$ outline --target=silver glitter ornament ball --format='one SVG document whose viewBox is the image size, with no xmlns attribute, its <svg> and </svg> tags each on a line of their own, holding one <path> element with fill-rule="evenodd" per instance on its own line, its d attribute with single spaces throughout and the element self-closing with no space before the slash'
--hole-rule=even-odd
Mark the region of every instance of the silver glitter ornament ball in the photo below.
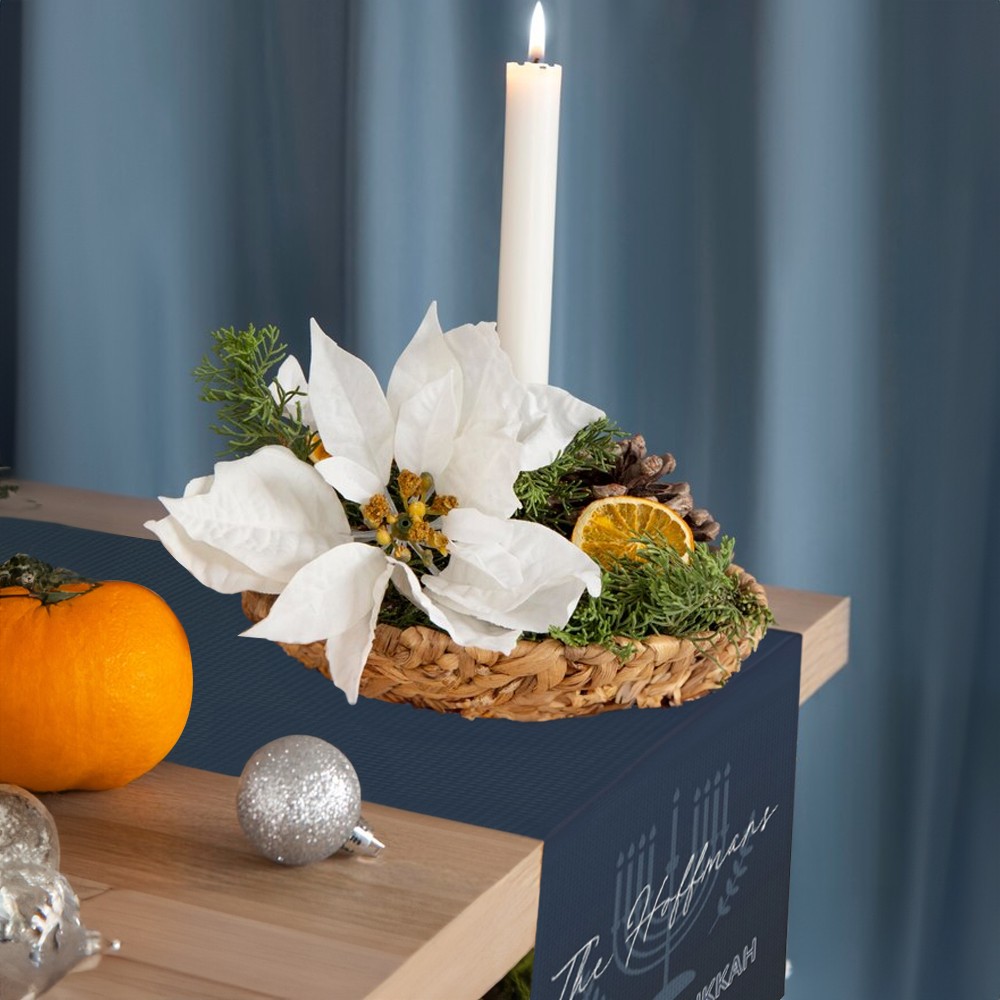
<svg viewBox="0 0 1000 1000">
<path fill-rule="evenodd" d="M 329 857 L 349 840 L 360 819 L 361 792 L 359 779 L 349 759 L 339 750 L 322 739 L 305 735 L 294 735 L 272 741 L 256 752 L 247 763 L 240 777 L 237 805 L 238 818 L 245 835 L 260 854 L 285 865 L 303 865 Z"/>
<path fill-rule="evenodd" d="M 8 784 L 0 784 L 0 868 L 14 868 L 23 864 L 47 865 L 57 869 L 60 862 L 60 850 L 59 839 L 55 823 L 48 810 L 40 800 L 23 788 Z"/>
</svg>

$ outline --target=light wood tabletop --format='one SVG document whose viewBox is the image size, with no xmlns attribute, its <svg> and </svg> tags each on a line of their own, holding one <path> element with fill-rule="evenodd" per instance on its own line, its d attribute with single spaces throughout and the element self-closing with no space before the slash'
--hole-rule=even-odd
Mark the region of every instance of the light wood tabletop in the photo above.
<svg viewBox="0 0 1000 1000">
<path fill-rule="evenodd" d="M 105 959 L 96 970 L 68 977 L 47 994 L 55 1000 L 142 1000 L 146 998 L 336 998 L 340 1000 L 476 1000 L 534 944 L 543 844 L 533 839 L 366 803 L 363 813 L 390 848 L 378 859 L 336 857 L 304 868 L 282 868 L 256 855 L 241 833 L 235 813 L 236 778 L 163 763 L 152 772 L 122 789 L 98 793 L 76 792 L 44 796 L 58 824 L 63 851 L 61 867 L 82 898 L 85 924 L 123 942 L 122 953 Z M 19 493 L 0 504 L 0 515 L 74 526 L 136 537 L 150 537 L 142 522 L 164 515 L 158 502 L 35 483 L 22 483 Z M 779 627 L 804 636 L 800 703 L 808 698 L 848 662 L 849 599 L 770 586 L 766 590 Z"/>
<path fill-rule="evenodd" d="M 122 789 L 99 793 L 71 792 L 43 796 L 60 829 L 63 871 L 86 898 L 82 910 L 87 925 L 123 942 L 122 954 L 106 958 L 95 971 L 69 977 L 51 993 L 52 998 L 227 997 L 366 998 L 392 1000 L 419 996 L 412 983 L 434 983 L 435 998 L 480 996 L 533 945 L 542 845 L 530 839 L 367 803 L 363 814 L 389 846 L 378 859 L 339 857 L 301 868 L 282 868 L 256 854 L 240 830 L 235 811 L 236 778 L 163 763 L 152 772 Z"/>
</svg>

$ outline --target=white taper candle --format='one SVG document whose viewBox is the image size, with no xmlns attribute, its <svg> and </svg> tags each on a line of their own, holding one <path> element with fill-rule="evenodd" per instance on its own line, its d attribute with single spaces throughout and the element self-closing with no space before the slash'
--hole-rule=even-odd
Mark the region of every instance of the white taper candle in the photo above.
<svg viewBox="0 0 1000 1000">
<path fill-rule="evenodd" d="M 539 1 L 532 18 L 528 63 L 507 63 L 506 111 L 497 321 L 501 343 L 510 356 L 517 376 L 526 382 L 548 382 L 552 294 L 559 123 L 562 67 L 541 63 L 544 53 L 544 15 Z"/>
</svg>

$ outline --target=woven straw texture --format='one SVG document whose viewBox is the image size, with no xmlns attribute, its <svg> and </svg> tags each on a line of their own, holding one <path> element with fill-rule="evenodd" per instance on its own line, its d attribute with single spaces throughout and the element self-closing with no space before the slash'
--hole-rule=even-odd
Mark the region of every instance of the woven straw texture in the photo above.
<svg viewBox="0 0 1000 1000">
<path fill-rule="evenodd" d="M 736 643 L 716 632 L 689 640 L 660 635 L 632 641 L 636 652 L 624 662 L 603 646 L 570 647 L 550 638 L 535 642 L 522 639 L 508 655 L 457 645 L 446 633 L 420 625 L 402 629 L 379 623 L 359 687 L 362 696 L 460 714 L 468 718 L 489 717 L 534 721 L 589 715 L 632 707 L 667 707 L 693 700 L 721 687 L 757 646 L 763 631 L 741 636 Z M 307 644 L 279 644 L 290 656 L 330 677 L 323 640 Z M 243 596 L 243 611 L 254 623 L 265 617 L 276 597 L 247 591 Z M 739 577 L 741 588 L 754 594 L 766 606 L 766 593 L 753 577 L 735 565 L 728 570 Z"/>
</svg>

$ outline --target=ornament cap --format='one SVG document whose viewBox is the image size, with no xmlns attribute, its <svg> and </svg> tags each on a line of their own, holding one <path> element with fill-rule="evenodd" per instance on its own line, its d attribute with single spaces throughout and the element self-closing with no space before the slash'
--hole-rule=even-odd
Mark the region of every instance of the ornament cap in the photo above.
<svg viewBox="0 0 1000 1000">
<path fill-rule="evenodd" d="M 120 939 L 109 939 L 99 932 L 93 931 L 86 931 L 81 951 L 82 957 L 78 964 L 70 972 L 88 971 L 97 967 L 104 955 L 120 953 L 122 945 Z"/>
<path fill-rule="evenodd" d="M 339 853 L 372 857 L 378 856 L 386 845 L 377 837 L 370 826 L 363 817 L 359 817 L 358 822 L 353 828 L 348 838 L 340 848 Z"/>
</svg>

